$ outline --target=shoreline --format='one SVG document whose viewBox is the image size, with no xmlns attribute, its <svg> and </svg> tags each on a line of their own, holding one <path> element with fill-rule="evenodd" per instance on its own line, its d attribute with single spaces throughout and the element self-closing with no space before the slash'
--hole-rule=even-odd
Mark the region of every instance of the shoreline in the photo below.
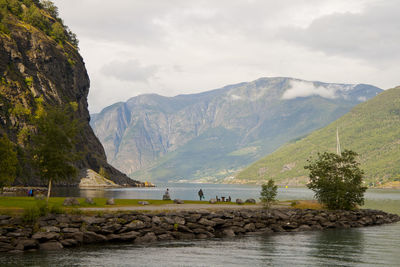
<svg viewBox="0 0 400 267">
<path fill-rule="evenodd" d="M 216 209 L 212 206 L 213 210 L 205 208 L 182 210 L 173 209 L 171 204 L 171 209 L 167 210 L 160 206 L 152 212 L 135 210 L 123 211 L 116 213 L 106 213 L 110 210 L 100 209 L 96 215 L 56 214 L 48 214 L 31 223 L 24 222 L 21 217 L 12 217 L 8 215 L 0 215 L 0 252 L 7 253 L 17 253 L 37 251 L 56 250 L 90 244 L 113 242 L 128 242 L 138 244 L 170 240 L 219 238 L 240 236 L 248 233 L 263 234 L 278 232 L 290 232 L 313 231 L 335 228 L 347 228 L 371 226 L 399 222 L 400 216 L 376 210 L 335 211 L 319 210 L 307 210 L 284 208 L 263 209 L 258 206 L 240 206 L 236 208 L 220 206 Z"/>
</svg>

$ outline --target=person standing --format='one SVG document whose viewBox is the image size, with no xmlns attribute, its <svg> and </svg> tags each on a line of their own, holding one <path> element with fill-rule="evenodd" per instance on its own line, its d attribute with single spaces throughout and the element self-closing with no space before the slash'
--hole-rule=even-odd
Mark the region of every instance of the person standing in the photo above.
<svg viewBox="0 0 400 267">
<path fill-rule="evenodd" d="M 204 194 L 202 190 L 201 188 L 198 192 L 198 193 L 200 200 L 201 201 L 204 197 L 205 199 Z"/>
</svg>

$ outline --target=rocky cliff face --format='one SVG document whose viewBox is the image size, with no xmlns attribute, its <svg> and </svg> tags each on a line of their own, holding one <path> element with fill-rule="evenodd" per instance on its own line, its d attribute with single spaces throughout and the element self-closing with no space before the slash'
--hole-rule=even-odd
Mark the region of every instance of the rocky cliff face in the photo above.
<svg viewBox="0 0 400 267">
<path fill-rule="evenodd" d="M 252 82 L 233 85 L 200 94 L 165 97 L 157 95 L 142 95 L 131 99 L 124 103 L 117 103 L 104 109 L 101 113 L 93 115 L 91 125 L 104 146 L 109 160 L 116 166 L 132 176 L 161 181 L 194 179 L 214 182 L 216 178 L 226 178 L 239 169 L 271 152 L 286 142 L 306 134 L 331 122 L 349 111 L 353 106 L 374 96 L 382 90 L 373 86 L 365 85 L 331 84 L 311 82 L 288 78 L 263 78 Z"/>
<path fill-rule="evenodd" d="M 70 102 L 76 102 L 78 106 L 77 115 L 84 126 L 79 136 L 77 147 L 83 155 L 83 159 L 77 164 L 80 169 L 90 168 L 98 171 L 101 165 L 110 173 L 114 181 L 119 183 L 136 184 L 136 182 L 114 168 L 107 163 L 105 153 L 101 144 L 94 134 L 89 124 L 90 119 L 87 107 L 87 97 L 90 83 L 83 60 L 75 47 L 68 42 L 63 43 L 55 41 L 41 30 L 10 15 L 8 23 L 9 33 L 0 33 L 0 134 L 6 132 L 10 139 L 20 145 L 21 154 L 24 149 L 21 139 L 25 129 L 33 127 L 27 116 L 35 112 L 37 99 L 41 97 L 47 105 L 64 105 Z M 27 173 L 18 176 L 17 183 L 34 184 L 40 182 L 34 177 L 28 177 Z M 68 181 L 68 184 L 76 184 L 80 181 Z"/>
</svg>

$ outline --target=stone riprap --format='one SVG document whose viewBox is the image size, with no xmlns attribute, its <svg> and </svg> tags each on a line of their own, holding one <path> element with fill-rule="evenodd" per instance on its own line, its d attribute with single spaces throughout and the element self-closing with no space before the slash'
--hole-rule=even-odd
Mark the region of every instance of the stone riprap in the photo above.
<svg viewBox="0 0 400 267">
<path fill-rule="evenodd" d="M 107 214 L 94 216 L 82 215 L 52 214 L 39 218 L 37 222 L 30 224 L 24 223 L 21 218 L 12 217 L 5 215 L 0 216 L 0 252 L 17 252 L 41 250 L 55 250 L 87 244 L 110 242 L 123 242 L 144 243 L 180 239 L 202 239 L 218 237 L 232 237 L 252 232 L 257 233 L 290 232 L 321 230 L 331 228 L 346 228 L 378 225 L 400 221 L 400 216 L 374 210 L 340 211 L 286 209 L 252 209 L 230 210 L 225 209 L 216 211 L 205 210 L 165 212 L 157 214 L 153 213 L 149 214 L 137 212 Z"/>
</svg>

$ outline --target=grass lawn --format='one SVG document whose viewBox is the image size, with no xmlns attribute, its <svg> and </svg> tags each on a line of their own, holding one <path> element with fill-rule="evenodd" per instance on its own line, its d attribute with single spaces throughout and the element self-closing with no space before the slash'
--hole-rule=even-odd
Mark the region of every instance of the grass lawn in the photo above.
<svg viewBox="0 0 400 267">
<path fill-rule="evenodd" d="M 148 201 L 150 205 L 157 205 L 159 206 L 167 204 L 173 204 L 173 200 L 167 201 L 162 200 L 140 199 L 114 199 L 116 205 L 106 205 L 107 198 L 93 198 L 95 204 L 91 204 L 85 203 L 85 198 L 77 198 L 80 203 L 80 206 L 67 207 L 63 207 L 63 204 L 65 197 L 51 197 L 49 200 L 49 207 L 57 207 L 69 209 L 83 208 L 87 207 L 98 208 L 118 207 L 135 206 L 144 206 L 137 203 L 140 201 Z M 24 209 L 37 207 L 39 201 L 31 197 L 10 197 L 0 197 L 0 213 L 12 213 L 25 210 Z M 184 200 L 184 204 L 208 204 L 208 201 L 202 201 Z M 236 204 L 237 203 L 231 202 L 218 202 L 214 205 Z M 247 203 L 244 205 L 253 205 Z"/>
</svg>

